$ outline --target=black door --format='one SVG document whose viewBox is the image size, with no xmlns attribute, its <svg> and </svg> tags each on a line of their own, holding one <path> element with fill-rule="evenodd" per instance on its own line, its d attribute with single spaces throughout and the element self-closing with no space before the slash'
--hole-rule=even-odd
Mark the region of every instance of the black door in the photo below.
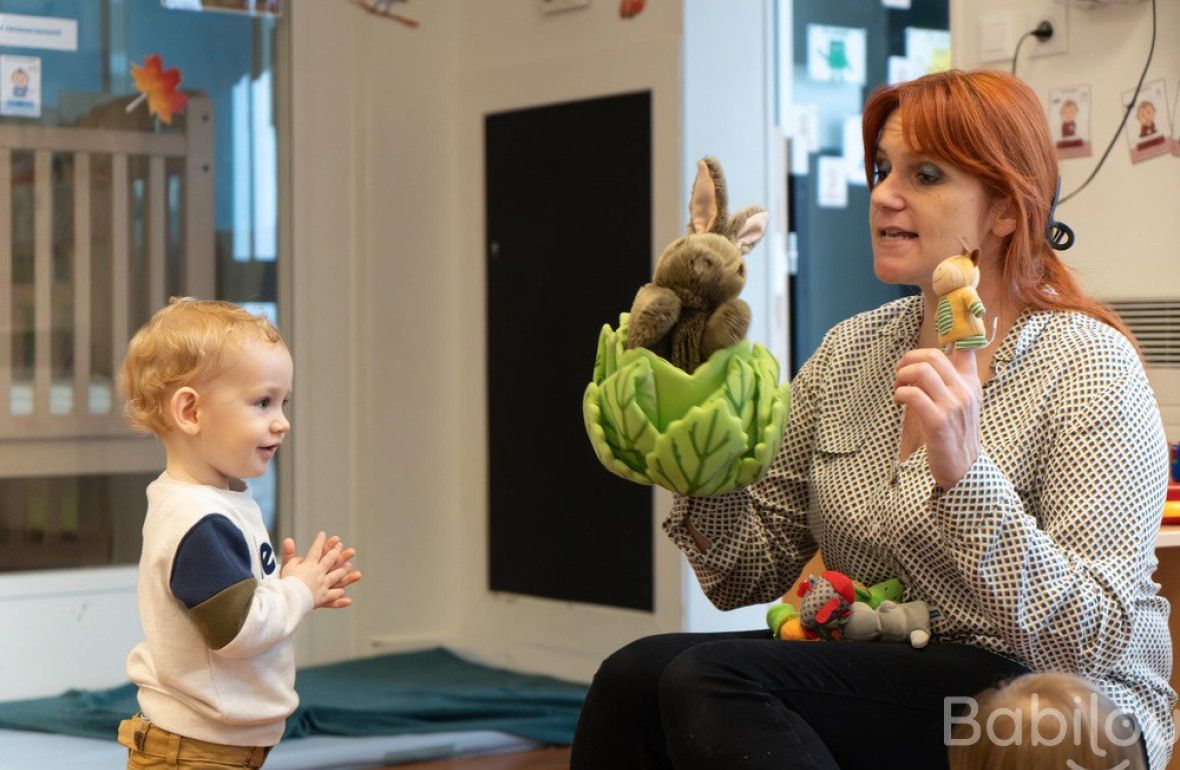
<svg viewBox="0 0 1180 770">
<path fill-rule="evenodd" d="M 649 279 L 651 260 L 651 94 L 643 92 L 499 113 L 485 118 L 489 460 L 489 585 L 492 590 L 646 610 L 653 608 L 651 490 L 608 473 L 595 458 L 581 420 L 581 398 L 592 374 L 599 331 L 604 323 L 616 326 L 619 312 L 628 310 L 637 289 Z"/>
</svg>

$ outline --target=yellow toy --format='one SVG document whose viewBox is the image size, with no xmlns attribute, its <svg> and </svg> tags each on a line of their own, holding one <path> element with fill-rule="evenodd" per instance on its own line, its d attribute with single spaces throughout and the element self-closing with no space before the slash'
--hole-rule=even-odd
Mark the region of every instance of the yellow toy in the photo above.
<svg viewBox="0 0 1180 770">
<path fill-rule="evenodd" d="M 956 349 L 970 349 L 986 347 L 989 343 L 982 319 L 986 311 L 976 291 L 981 276 L 978 267 L 979 249 L 969 251 L 964 244 L 964 252 L 951 256 L 939 263 L 933 274 L 933 289 L 939 296 L 935 322 L 940 347 L 946 348 L 953 343 Z"/>
</svg>

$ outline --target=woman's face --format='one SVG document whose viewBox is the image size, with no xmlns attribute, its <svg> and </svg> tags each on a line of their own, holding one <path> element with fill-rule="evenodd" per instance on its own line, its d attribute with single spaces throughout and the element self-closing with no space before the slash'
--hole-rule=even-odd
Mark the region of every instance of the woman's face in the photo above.
<svg viewBox="0 0 1180 770">
<path fill-rule="evenodd" d="M 944 259 L 963 250 L 963 241 L 970 249 L 981 249 L 981 268 L 998 256 L 1002 236 L 1007 234 L 997 206 L 978 179 L 947 163 L 910 150 L 904 140 L 900 118 L 895 111 L 883 125 L 876 156 L 877 179 L 870 198 L 870 221 L 875 275 L 885 283 L 915 285 L 930 291 L 934 268 Z"/>
</svg>

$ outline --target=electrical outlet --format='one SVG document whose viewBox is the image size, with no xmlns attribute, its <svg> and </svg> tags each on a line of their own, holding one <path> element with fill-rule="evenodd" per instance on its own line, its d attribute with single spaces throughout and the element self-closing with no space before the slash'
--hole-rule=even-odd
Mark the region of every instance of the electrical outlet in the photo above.
<svg viewBox="0 0 1180 770">
<path fill-rule="evenodd" d="M 590 0 L 537 0 L 542 13 L 555 13 L 583 8 L 589 6 Z"/>
<path fill-rule="evenodd" d="M 1044 3 L 1027 13 L 1025 31 L 1034 30 L 1043 21 L 1047 21 L 1053 26 L 1053 35 L 1048 40 L 1042 41 L 1033 36 L 1025 41 L 1024 48 L 1031 57 L 1039 57 L 1068 53 L 1068 6 L 1054 3 Z"/>
</svg>

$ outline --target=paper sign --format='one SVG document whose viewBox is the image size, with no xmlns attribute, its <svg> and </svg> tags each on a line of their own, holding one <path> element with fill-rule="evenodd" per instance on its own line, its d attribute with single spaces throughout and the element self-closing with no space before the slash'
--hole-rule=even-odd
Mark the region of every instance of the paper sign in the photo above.
<svg viewBox="0 0 1180 770">
<path fill-rule="evenodd" d="M 1090 156 L 1092 152 L 1090 137 L 1090 115 L 1091 111 L 1090 84 L 1050 89 L 1049 96 L 1048 119 L 1057 154 L 1060 159 Z"/>
<path fill-rule="evenodd" d="M 41 58 L 31 57 L 2 55 L 0 59 L 0 115 L 20 117 L 39 118 L 41 114 Z"/>
<path fill-rule="evenodd" d="M 906 10 L 911 8 L 911 0 L 882 0 L 883 7 L 902 10 Z"/>
<path fill-rule="evenodd" d="M 1170 117 L 1167 106 L 1165 84 L 1163 78 L 1143 84 L 1131 113 L 1125 123 L 1125 132 L 1128 142 L 1132 162 L 1137 163 L 1172 151 L 1172 133 L 1168 122 Z M 1134 94 L 1133 90 L 1122 93 L 1123 110 L 1129 104 Z"/>
<path fill-rule="evenodd" d="M 843 125 L 843 156 L 847 181 L 849 185 L 866 186 L 865 165 L 862 129 L 862 116 L 858 114 L 845 119 Z"/>
<path fill-rule="evenodd" d="M 951 38 L 948 30 L 943 30 L 908 27 L 905 29 L 906 49 L 906 57 L 921 75 L 948 70 L 951 65 Z"/>
<path fill-rule="evenodd" d="M 77 20 L 54 17 L 9 14 L 0 14 L 0 46 L 71 51 L 77 51 Z"/>
<path fill-rule="evenodd" d="M 822 208 L 846 208 L 848 200 L 847 181 L 843 157 L 824 155 L 818 157 L 818 186 L 817 191 L 818 205 Z"/>
<path fill-rule="evenodd" d="M 907 58 L 902 56 L 890 55 L 887 60 L 887 79 L 889 86 L 915 79 L 926 73 L 922 70 L 920 66 L 912 62 Z"/>
<path fill-rule="evenodd" d="M 807 24 L 807 54 L 809 79 L 819 82 L 849 83 L 863 86 L 866 82 L 866 34 L 865 29 Z"/>
<path fill-rule="evenodd" d="M 805 175 L 809 173 L 809 154 L 818 152 L 820 148 L 818 104 L 792 104 L 786 127 L 786 134 L 791 139 L 790 146 L 791 150 L 790 173 L 794 175 Z"/>
</svg>

